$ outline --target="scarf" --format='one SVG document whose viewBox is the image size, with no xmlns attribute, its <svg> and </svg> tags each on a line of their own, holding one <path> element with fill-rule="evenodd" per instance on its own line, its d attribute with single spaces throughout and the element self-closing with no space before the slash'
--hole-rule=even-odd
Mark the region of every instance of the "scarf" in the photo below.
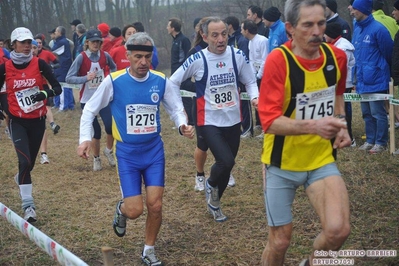
<svg viewBox="0 0 399 266">
<path fill-rule="evenodd" d="M 33 56 L 31 51 L 28 55 L 27 55 L 23 53 L 18 53 L 14 51 L 13 50 L 10 54 L 10 57 L 14 64 L 19 65 L 21 65 L 25 63 L 28 63 L 32 60 Z"/>
</svg>

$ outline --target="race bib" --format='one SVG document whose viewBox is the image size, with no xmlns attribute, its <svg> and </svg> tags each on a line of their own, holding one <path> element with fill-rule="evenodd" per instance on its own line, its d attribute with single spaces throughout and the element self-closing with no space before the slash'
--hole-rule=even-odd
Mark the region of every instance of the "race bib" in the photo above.
<svg viewBox="0 0 399 266">
<path fill-rule="evenodd" d="M 127 134 L 149 134 L 153 133 L 157 131 L 157 127 L 156 114 L 159 108 L 155 105 L 137 104 L 130 104 L 126 106 L 127 130 Z"/>
<path fill-rule="evenodd" d="M 16 92 L 15 91 L 15 95 L 19 106 L 24 113 L 29 113 L 37 109 L 38 109 L 44 105 L 44 102 L 42 101 L 37 102 L 33 103 L 32 102 L 33 95 L 39 92 L 40 92 L 39 87 L 35 86 L 36 87 L 24 89 Z"/>
<path fill-rule="evenodd" d="M 297 94 L 296 101 L 296 112 L 295 117 L 297 120 L 314 119 L 319 119 L 323 117 L 331 116 L 334 114 L 335 98 L 335 85 L 325 89 L 313 92 L 303 93 Z"/>
<path fill-rule="evenodd" d="M 237 104 L 236 93 L 236 86 L 229 84 L 230 85 L 226 85 L 217 87 L 211 87 L 210 90 L 210 103 L 213 109 L 220 109 L 232 107 L 236 105 Z"/>
<path fill-rule="evenodd" d="M 87 82 L 89 90 L 90 89 L 97 89 L 98 87 L 104 79 L 104 71 L 101 69 L 96 72 L 96 77 L 94 79 Z"/>
</svg>

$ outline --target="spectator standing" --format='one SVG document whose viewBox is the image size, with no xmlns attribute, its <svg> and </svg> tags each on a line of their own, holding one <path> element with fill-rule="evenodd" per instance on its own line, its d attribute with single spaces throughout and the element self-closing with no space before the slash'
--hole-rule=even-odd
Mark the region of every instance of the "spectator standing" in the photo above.
<svg viewBox="0 0 399 266">
<path fill-rule="evenodd" d="M 262 20 L 263 11 L 262 10 L 259 6 L 252 5 L 248 7 L 247 14 L 247 19 L 254 21 L 257 25 L 257 29 L 258 29 L 257 33 L 264 36 L 268 38 L 269 36 L 269 28 L 266 27 Z"/>
<path fill-rule="evenodd" d="M 109 52 L 115 47 L 120 45 L 123 40 L 121 29 L 118 27 L 112 27 L 109 32 L 110 44 L 111 42 L 112 46 L 108 51 Z"/>
<path fill-rule="evenodd" d="M 355 48 L 355 54 L 356 62 L 355 66 L 356 84 L 356 92 L 360 94 L 381 93 L 387 93 L 390 79 L 390 68 L 393 44 L 390 34 L 384 25 L 375 20 L 371 14 L 372 8 L 372 0 L 355 0 L 352 6 L 352 14 L 356 21 L 352 42 Z M 376 154 L 386 150 L 388 138 L 388 121 L 384 104 L 384 100 L 376 100 L 378 101 L 361 102 L 361 108 L 363 119 L 365 123 L 366 142 L 358 148 L 367 151 L 371 154 Z"/>
<path fill-rule="evenodd" d="M 288 41 L 288 39 L 284 23 L 281 21 L 280 16 L 281 18 L 281 13 L 277 7 L 272 6 L 264 11 L 263 16 L 264 20 L 263 21 L 266 27 L 269 28 L 269 36 L 268 41 L 269 42 L 268 49 L 268 53 L 270 53 L 273 49 L 278 47 Z"/>
<path fill-rule="evenodd" d="M 171 76 L 178 69 L 185 60 L 191 47 L 191 43 L 189 39 L 181 32 L 182 27 L 182 23 L 180 19 L 176 18 L 170 18 L 166 28 L 168 33 L 172 36 L 173 40 L 171 48 Z M 185 111 L 188 117 L 188 125 L 194 125 L 193 120 L 192 111 L 192 97 L 183 97 L 182 99 Z M 183 86 L 179 89 L 184 89 L 184 83 Z"/>
<path fill-rule="evenodd" d="M 332 23 L 338 23 L 341 25 L 342 31 L 341 36 L 345 38 L 350 41 L 351 41 L 352 36 L 351 32 L 352 32 L 348 22 L 342 18 L 341 18 L 337 12 L 337 4 L 336 0 L 326 0 L 326 4 L 327 6 L 326 10 L 327 20 L 327 24 Z"/>
<path fill-rule="evenodd" d="M 315 256 L 315 251 L 323 250 L 338 251 L 350 234 L 350 213 L 347 189 L 335 162 L 334 150 L 351 145 L 344 118 L 345 114 L 343 94 L 345 90 L 346 74 L 346 56 L 342 50 L 323 42 L 323 36 L 326 25 L 325 0 L 286 0 L 285 7 L 286 28 L 292 40 L 273 50 L 268 56 L 260 89 L 259 112 L 265 134 L 261 162 L 265 164 L 264 187 L 264 197 L 269 228 L 268 241 L 262 255 L 262 265 L 282 266 L 290 243 L 293 231 L 292 214 L 292 205 L 297 188 L 303 185 L 312 206 L 319 217 L 322 229 L 313 243 L 313 251 L 308 258 L 301 262 L 300 266 L 310 266 Z M 312 112 L 313 105 L 317 111 Z"/>
<path fill-rule="evenodd" d="M 186 118 L 178 89 L 172 90 L 166 77 L 160 72 L 150 71 L 153 42 L 152 38 L 145 33 L 136 33 L 126 41 L 127 56 L 132 65 L 128 69 L 115 72 L 105 78 L 91 99 L 87 102 L 82 114 L 80 126 L 80 137 L 78 151 L 79 156 L 87 158 L 90 150 L 91 132 L 91 124 L 95 116 L 103 108 L 110 105 L 115 125 L 113 132 L 116 141 L 115 145 L 116 151 L 118 174 L 123 200 L 117 202 L 113 225 L 114 231 L 119 238 L 125 236 L 127 219 L 136 219 L 143 214 L 143 206 L 142 183 L 145 183 L 147 214 L 145 233 L 145 244 L 141 256 L 142 261 L 149 266 L 164 265 L 156 256 L 154 247 L 162 221 L 162 200 L 165 182 L 165 154 L 161 135 L 160 112 L 160 102 L 164 104 L 165 109 L 182 135 L 192 138 L 194 133 L 192 126 L 186 126 Z M 150 118 L 144 122 L 139 118 L 145 115 Z"/>
<path fill-rule="evenodd" d="M 52 52 L 57 55 L 59 63 L 59 67 L 54 69 L 54 74 L 59 82 L 64 82 L 69 69 L 72 63 L 72 57 L 71 53 L 70 44 L 65 35 L 67 30 L 62 26 L 58 26 L 55 31 L 55 38 L 54 44 L 52 48 Z M 75 104 L 73 93 L 72 89 L 64 86 L 61 95 L 54 97 L 54 105 L 59 108 L 59 112 L 70 110 L 74 110 Z"/>
<path fill-rule="evenodd" d="M 382 0 L 373 0 L 372 16 L 373 16 L 375 20 L 379 22 L 385 26 L 389 32 L 392 39 L 393 41 L 395 37 L 395 36 L 398 31 L 399 28 L 397 23 L 395 19 L 389 16 L 385 15 L 384 11 L 382 9 L 384 5 L 384 1 Z"/>
<path fill-rule="evenodd" d="M 72 41 L 74 45 L 74 47 L 72 51 L 73 61 L 76 57 L 76 56 L 82 51 L 78 52 L 79 47 L 82 42 L 81 39 L 79 42 L 79 35 L 77 31 L 77 26 L 80 24 L 82 24 L 81 20 L 77 19 L 75 19 L 71 22 L 70 23 L 72 33 L 73 31 Z"/>
<path fill-rule="evenodd" d="M 86 32 L 87 30 L 84 24 L 79 24 L 76 26 L 75 33 L 77 34 L 77 38 L 74 41 L 73 60 L 75 60 L 78 55 L 82 52 L 84 51 L 84 47 L 86 38 Z"/>
<path fill-rule="evenodd" d="M 112 47 L 112 46 L 110 43 L 111 39 L 110 41 L 109 32 L 110 28 L 108 24 L 103 22 L 97 25 L 97 29 L 101 32 L 103 40 L 101 49 L 108 52 Z"/>
<path fill-rule="evenodd" d="M 341 24 L 337 22 L 327 23 L 325 34 L 325 39 L 327 43 L 330 43 L 338 48 L 339 48 L 345 52 L 347 59 L 347 73 L 346 86 L 345 93 L 352 93 L 354 88 L 353 81 L 353 70 L 356 61 L 354 55 L 354 51 L 355 49 L 352 43 L 342 36 L 342 29 Z M 347 125 L 348 132 L 351 139 L 351 147 L 356 147 L 356 142 L 352 132 L 352 107 L 351 102 L 345 102 L 345 109 Z"/>
</svg>

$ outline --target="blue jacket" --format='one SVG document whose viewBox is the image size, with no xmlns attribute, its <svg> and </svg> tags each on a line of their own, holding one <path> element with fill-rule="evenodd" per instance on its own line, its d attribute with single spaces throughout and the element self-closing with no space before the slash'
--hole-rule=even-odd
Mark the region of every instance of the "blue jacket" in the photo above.
<svg viewBox="0 0 399 266">
<path fill-rule="evenodd" d="M 244 37 L 241 33 L 241 28 L 238 28 L 228 39 L 228 45 L 238 49 L 242 50 L 247 57 L 248 59 L 249 57 L 249 47 L 248 49 L 249 40 Z"/>
<path fill-rule="evenodd" d="M 279 19 L 270 27 L 269 34 L 269 49 L 268 53 L 270 53 L 273 49 L 278 47 L 288 41 L 287 32 L 286 34 L 285 24 Z"/>
<path fill-rule="evenodd" d="M 355 48 L 354 54 L 356 59 L 355 70 L 356 90 L 358 94 L 384 92 L 388 89 L 390 78 L 390 68 L 393 46 L 393 42 L 387 29 L 370 15 L 365 20 L 356 22 L 354 31 L 353 33 L 352 42 Z"/>
<path fill-rule="evenodd" d="M 58 82 L 65 82 L 65 79 L 69 69 L 72 63 L 72 56 L 69 42 L 66 38 L 65 36 L 60 36 L 54 41 L 54 45 L 52 48 L 53 53 L 57 55 L 60 67 L 54 69 L 54 74 Z"/>
</svg>

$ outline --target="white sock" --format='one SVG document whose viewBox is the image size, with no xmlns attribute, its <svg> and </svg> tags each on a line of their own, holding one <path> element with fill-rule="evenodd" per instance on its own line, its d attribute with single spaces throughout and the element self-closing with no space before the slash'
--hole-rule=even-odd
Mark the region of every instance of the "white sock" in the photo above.
<svg viewBox="0 0 399 266">
<path fill-rule="evenodd" d="M 112 152 L 112 149 L 113 148 L 109 149 L 106 147 L 105 146 L 105 151 L 108 153 Z"/>
<path fill-rule="evenodd" d="M 32 184 L 26 184 L 22 185 L 19 185 L 20 189 L 21 196 L 22 200 L 27 199 L 32 199 Z"/>
<path fill-rule="evenodd" d="M 154 246 L 150 246 L 146 245 L 144 246 L 143 255 L 144 255 L 146 251 L 146 250 L 150 249 L 154 249 Z"/>
</svg>

